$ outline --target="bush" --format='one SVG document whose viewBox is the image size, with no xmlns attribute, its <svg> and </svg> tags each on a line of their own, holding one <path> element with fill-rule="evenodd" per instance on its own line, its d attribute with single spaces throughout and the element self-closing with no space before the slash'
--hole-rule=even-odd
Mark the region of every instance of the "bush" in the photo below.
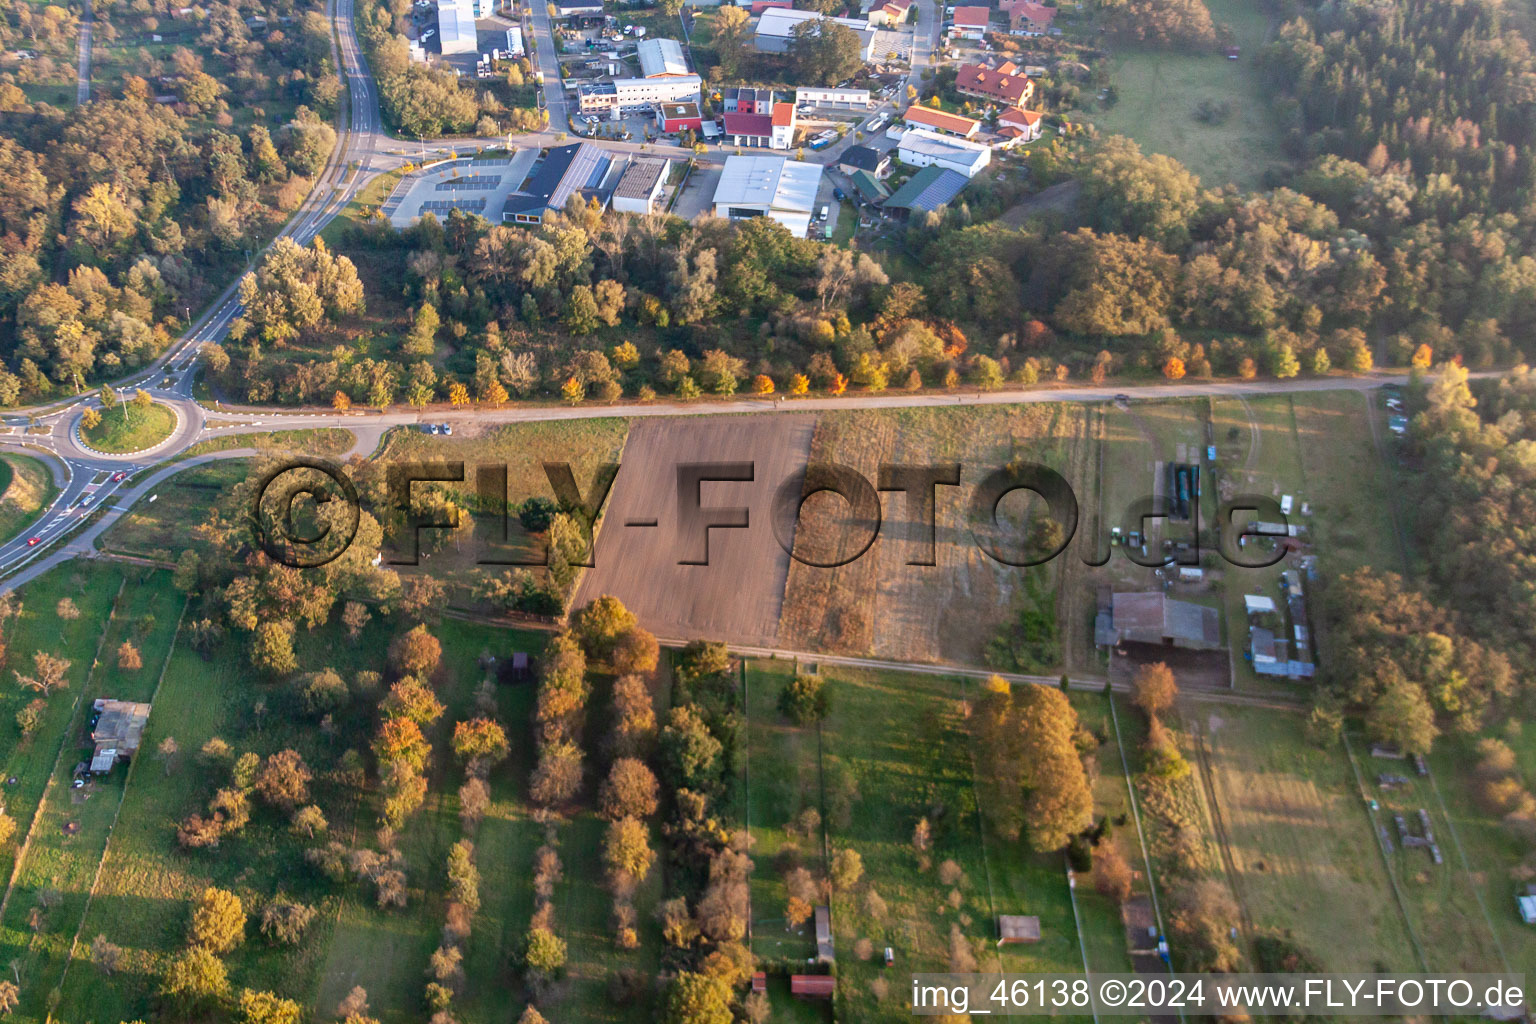
<svg viewBox="0 0 1536 1024">
<path fill-rule="evenodd" d="M 783 687 L 779 700 L 779 708 L 782 713 L 797 724 L 802 726 L 823 720 L 830 711 L 830 699 L 822 679 L 816 676 L 798 675 Z"/>
</svg>

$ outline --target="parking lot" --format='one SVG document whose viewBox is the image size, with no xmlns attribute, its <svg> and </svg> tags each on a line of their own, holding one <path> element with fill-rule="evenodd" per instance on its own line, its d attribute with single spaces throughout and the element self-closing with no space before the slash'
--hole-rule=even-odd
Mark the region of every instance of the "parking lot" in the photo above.
<svg viewBox="0 0 1536 1024">
<path fill-rule="evenodd" d="M 695 166 L 671 212 L 682 219 L 690 221 L 699 214 L 713 211 L 713 196 L 721 178 L 722 165 L 700 163 Z"/>
</svg>

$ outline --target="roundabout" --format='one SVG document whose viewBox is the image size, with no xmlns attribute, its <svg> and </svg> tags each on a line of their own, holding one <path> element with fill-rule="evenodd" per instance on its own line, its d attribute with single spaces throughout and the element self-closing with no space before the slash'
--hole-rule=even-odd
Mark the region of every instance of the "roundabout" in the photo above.
<svg viewBox="0 0 1536 1024">
<path fill-rule="evenodd" d="M 156 401 L 143 408 L 134 408 L 127 402 L 114 409 L 89 408 L 76 419 L 73 432 L 76 443 L 89 454 L 107 457 L 124 457 L 150 453 L 162 447 L 176 435 L 182 423 L 181 411 L 173 405 Z"/>
</svg>

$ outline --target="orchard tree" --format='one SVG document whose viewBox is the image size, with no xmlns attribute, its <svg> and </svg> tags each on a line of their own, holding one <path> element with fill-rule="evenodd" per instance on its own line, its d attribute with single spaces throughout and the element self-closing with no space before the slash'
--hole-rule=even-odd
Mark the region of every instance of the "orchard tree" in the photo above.
<svg viewBox="0 0 1536 1024">
<path fill-rule="evenodd" d="M 613 764 L 599 791 L 598 800 L 599 813 L 611 820 L 627 817 L 646 818 L 654 814 L 659 806 L 659 787 L 655 776 L 643 762 L 633 757 L 619 757 Z"/>
<path fill-rule="evenodd" d="M 463 763 L 480 760 L 492 765 L 506 758 L 510 750 L 505 732 L 501 725 L 489 719 L 481 717 L 457 723 L 453 734 L 452 743 L 455 754 Z"/>
<path fill-rule="evenodd" d="M 402 673 L 425 677 L 430 675 L 438 666 L 441 655 L 441 646 L 438 640 L 430 634 L 423 624 L 396 638 L 390 645 L 390 661 Z"/>
<path fill-rule="evenodd" d="M 308 784 L 313 776 L 298 751 L 287 749 L 267 756 L 254 781 L 255 792 L 266 803 L 289 810 L 307 802 L 309 797 Z"/>
<path fill-rule="evenodd" d="M 637 625 L 636 617 L 615 597 L 603 595 L 594 600 L 577 612 L 573 618 L 572 629 L 588 656 L 607 661 L 622 636 Z"/>
<path fill-rule="evenodd" d="M 213 952 L 203 945 L 192 945 L 172 959 L 168 964 L 161 981 L 161 993 L 188 1013 L 204 1010 L 228 996 L 229 986 L 225 965 Z"/>
<path fill-rule="evenodd" d="M 665 1024 L 732 1024 L 731 991 L 722 979 L 698 973 L 684 971 L 678 974 L 669 988 L 662 1018 Z"/>
<path fill-rule="evenodd" d="M 603 860 L 611 878 L 615 879 L 616 887 L 631 888 L 646 877 L 654 860 L 654 853 L 649 844 L 649 834 L 644 824 L 634 817 L 625 817 L 612 822 L 607 827 L 603 843 Z"/>
<path fill-rule="evenodd" d="M 246 922 L 246 916 L 241 900 L 233 893 L 213 887 L 207 887 L 194 903 L 188 936 L 189 944 L 205 947 L 215 954 L 224 954 L 243 942 Z"/>
</svg>

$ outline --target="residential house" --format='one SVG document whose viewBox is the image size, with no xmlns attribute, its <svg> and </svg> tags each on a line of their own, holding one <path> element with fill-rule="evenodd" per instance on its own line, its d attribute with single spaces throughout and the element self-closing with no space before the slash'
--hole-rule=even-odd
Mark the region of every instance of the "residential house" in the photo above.
<svg viewBox="0 0 1536 1024">
<path fill-rule="evenodd" d="M 878 178 L 883 176 L 889 170 L 890 156 L 888 152 L 882 152 L 864 145 L 854 145 L 847 148 L 838 159 L 838 167 L 843 173 L 851 175 L 859 171 L 865 171 Z"/>
<path fill-rule="evenodd" d="M 957 6 L 954 10 L 948 36 L 952 39 L 982 40 L 989 29 L 991 8 L 978 6 Z"/>
<path fill-rule="evenodd" d="M 749 87 L 729 87 L 721 91 L 723 113 L 755 113 L 770 114 L 775 99 L 772 90 Z"/>
<path fill-rule="evenodd" d="M 724 133 L 734 146 L 785 150 L 791 147 L 796 120 L 795 105 L 785 102 L 780 102 L 773 105 L 770 113 L 760 113 L 728 112 L 723 115 Z"/>
<path fill-rule="evenodd" d="M 973 177 L 990 163 L 991 147 L 954 137 L 945 136 L 923 128 L 912 127 L 902 135 L 898 148 L 899 158 L 903 163 L 916 167 L 938 166 L 956 171 L 968 178 Z"/>
<path fill-rule="evenodd" d="M 1033 142 L 1041 136 L 1043 129 L 1043 114 L 1039 111 L 1033 111 L 1018 107 L 1008 107 L 997 115 L 997 133 L 1007 139 L 1010 145 Z"/>
<path fill-rule="evenodd" d="M 912 6 L 912 0 L 877 0 L 866 13 L 868 28 L 895 28 L 905 23 L 908 19 Z"/>
<path fill-rule="evenodd" d="M 980 122 L 968 117 L 922 106 L 914 103 L 903 114 L 904 121 L 910 126 L 927 129 L 937 133 L 951 135 L 966 139 L 974 137 L 980 128 Z"/>
<path fill-rule="evenodd" d="M 1049 31 L 1058 9 L 1030 0 L 1014 0 L 1010 3 L 1005 1 L 1000 6 L 1009 19 L 1010 33 L 1031 36 L 1042 35 Z"/>
<path fill-rule="evenodd" d="M 1022 73 L 1020 68 L 1011 61 L 1006 61 L 995 68 L 975 63 L 962 64 L 957 72 L 955 88 L 959 94 L 992 101 L 1008 106 L 1024 107 L 1033 99 L 1035 92 L 1034 81 Z"/>
</svg>

